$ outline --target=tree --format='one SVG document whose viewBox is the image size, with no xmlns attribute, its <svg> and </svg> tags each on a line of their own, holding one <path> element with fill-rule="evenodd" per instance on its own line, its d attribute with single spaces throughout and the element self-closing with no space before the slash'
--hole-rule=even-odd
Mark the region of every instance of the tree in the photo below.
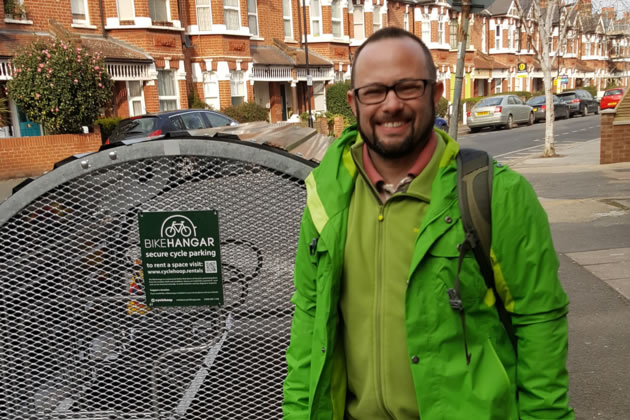
<svg viewBox="0 0 630 420">
<path fill-rule="evenodd" d="M 541 7 L 541 0 L 533 0 L 529 3 L 525 0 L 515 0 L 516 7 L 527 36 L 529 42 L 532 46 L 543 73 L 544 87 L 546 99 L 546 123 L 544 157 L 556 156 L 554 137 L 554 122 L 553 101 L 553 86 L 552 69 L 554 65 L 558 65 L 558 57 L 566 46 L 567 35 L 571 25 L 571 20 L 574 16 L 578 1 L 570 4 L 562 0 L 546 0 L 546 7 Z M 535 38 L 536 30 L 540 40 L 539 45 Z M 557 34 L 557 42 L 554 43 L 554 34 Z"/>
<path fill-rule="evenodd" d="M 41 124 L 48 133 L 65 133 L 80 132 L 83 126 L 91 126 L 101 113 L 102 109 L 112 95 L 113 83 L 105 68 L 104 60 L 99 53 L 91 54 L 81 47 L 67 41 L 57 40 L 46 41 L 41 39 L 35 41 L 18 53 L 12 61 L 13 77 L 8 84 L 8 94 L 31 121 Z"/>
</svg>

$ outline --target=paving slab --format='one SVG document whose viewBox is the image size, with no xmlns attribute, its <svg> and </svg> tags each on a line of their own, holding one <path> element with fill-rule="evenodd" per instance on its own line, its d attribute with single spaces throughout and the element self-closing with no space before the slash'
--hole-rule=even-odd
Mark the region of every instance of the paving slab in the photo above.
<svg viewBox="0 0 630 420">
<path fill-rule="evenodd" d="M 630 248 L 617 248 L 615 249 L 606 249 L 594 251 L 580 252 L 567 253 L 568 256 L 578 263 L 582 265 L 601 264 L 617 262 L 622 262 L 630 259 Z"/>
<path fill-rule="evenodd" d="M 630 300 L 630 277 L 627 278 L 608 280 L 605 282 L 618 292 L 629 300 Z"/>
</svg>

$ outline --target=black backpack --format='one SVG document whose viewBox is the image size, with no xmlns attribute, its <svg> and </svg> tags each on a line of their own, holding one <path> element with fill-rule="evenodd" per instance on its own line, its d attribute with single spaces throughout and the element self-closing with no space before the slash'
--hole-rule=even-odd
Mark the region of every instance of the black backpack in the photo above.
<svg viewBox="0 0 630 420">
<path fill-rule="evenodd" d="M 500 319 L 505 328 L 516 352 L 516 339 L 511 320 L 497 291 L 490 258 L 490 251 L 492 227 L 491 222 L 492 181 L 493 173 L 493 159 L 485 151 L 462 148 L 457 155 L 457 185 L 459 204 L 462 221 L 466 235 L 465 241 L 458 246 L 459 252 L 458 268 L 454 287 L 448 290 L 450 306 L 460 314 L 464 331 L 465 349 L 467 362 L 470 363 L 470 355 L 467 348 L 464 310 L 459 293 L 460 278 L 460 271 L 464 255 L 469 251 L 473 252 L 485 281 L 487 287 L 493 291 L 496 301 L 495 305 Z"/>
</svg>

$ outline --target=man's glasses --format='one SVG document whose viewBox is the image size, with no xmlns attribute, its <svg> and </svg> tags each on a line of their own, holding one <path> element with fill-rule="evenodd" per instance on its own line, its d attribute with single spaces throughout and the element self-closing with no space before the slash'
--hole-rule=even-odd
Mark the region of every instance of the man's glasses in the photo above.
<svg viewBox="0 0 630 420">
<path fill-rule="evenodd" d="M 357 88 L 353 90 L 355 96 L 361 104 L 370 105 L 379 104 L 385 100 L 390 90 L 393 90 L 398 98 L 402 100 L 409 100 L 421 97 L 425 92 L 427 86 L 436 82 L 432 80 L 422 79 L 403 79 L 390 86 L 379 84 L 373 84 Z"/>
</svg>

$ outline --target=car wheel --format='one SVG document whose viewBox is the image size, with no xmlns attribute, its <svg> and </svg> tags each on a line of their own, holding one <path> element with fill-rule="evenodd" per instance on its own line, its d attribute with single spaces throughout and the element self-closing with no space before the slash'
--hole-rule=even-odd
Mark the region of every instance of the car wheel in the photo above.
<svg viewBox="0 0 630 420">
<path fill-rule="evenodd" d="M 584 117 L 588 116 L 589 112 L 588 110 L 588 106 L 584 106 L 582 110 L 582 116 Z"/>
<path fill-rule="evenodd" d="M 599 113 L 599 106 L 600 105 L 596 106 L 595 111 L 594 110 L 595 115 L 598 115 Z"/>
<path fill-rule="evenodd" d="M 507 129 L 511 129 L 513 126 L 513 118 L 511 114 L 508 117 L 507 123 L 506 123 L 504 128 Z"/>
<path fill-rule="evenodd" d="M 530 113 L 528 122 L 528 126 L 529 124 L 530 126 L 534 124 L 535 120 L 534 114 L 532 113 Z"/>
</svg>

